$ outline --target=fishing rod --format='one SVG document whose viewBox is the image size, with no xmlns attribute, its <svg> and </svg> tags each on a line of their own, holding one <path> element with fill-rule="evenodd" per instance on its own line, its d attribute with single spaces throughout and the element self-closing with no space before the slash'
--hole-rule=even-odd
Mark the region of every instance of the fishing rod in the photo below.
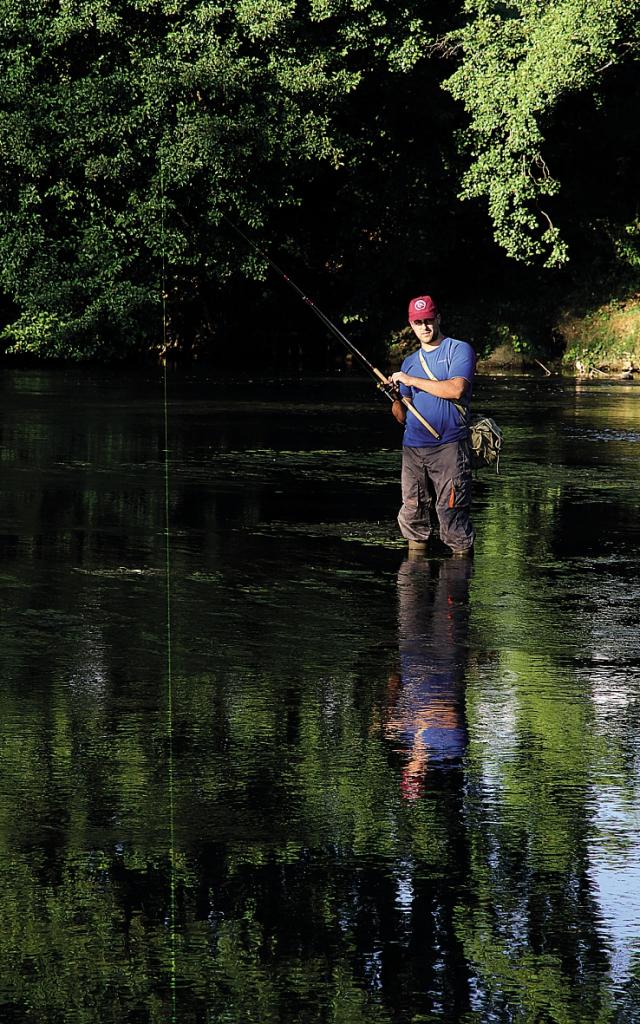
<svg viewBox="0 0 640 1024">
<path fill-rule="evenodd" d="M 316 315 L 330 332 L 348 348 L 356 357 L 376 381 L 378 387 L 392 403 L 399 400 L 436 439 L 440 440 L 440 436 L 434 429 L 422 416 L 408 398 L 401 395 L 397 386 L 389 382 L 388 378 L 364 356 L 350 340 L 279 266 L 248 236 L 234 223 L 225 214 L 220 215 L 240 237 L 261 256 L 284 281 L 289 284 L 304 302 Z"/>
</svg>

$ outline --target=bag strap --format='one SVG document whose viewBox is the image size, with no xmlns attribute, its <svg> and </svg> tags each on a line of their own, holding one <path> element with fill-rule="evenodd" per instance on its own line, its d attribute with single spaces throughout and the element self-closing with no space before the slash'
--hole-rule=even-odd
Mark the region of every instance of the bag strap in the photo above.
<svg viewBox="0 0 640 1024">
<path fill-rule="evenodd" d="M 410 410 L 414 413 L 419 420 L 433 436 L 437 441 L 441 440 L 441 435 L 435 429 L 422 415 L 417 413 L 415 409 Z"/>
<path fill-rule="evenodd" d="M 438 381 L 438 379 L 430 369 L 423 355 L 422 351 L 419 352 L 419 357 L 422 367 L 428 378 L 434 381 Z M 461 416 L 466 426 L 467 421 L 467 410 L 462 404 L 452 400 L 450 400 Z"/>
</svg>

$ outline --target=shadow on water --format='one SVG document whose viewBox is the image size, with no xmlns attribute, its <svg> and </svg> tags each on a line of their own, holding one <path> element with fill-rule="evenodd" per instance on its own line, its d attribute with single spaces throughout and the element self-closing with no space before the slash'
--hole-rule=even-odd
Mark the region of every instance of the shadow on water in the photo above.
<svg viewBox="0 0 640 1024">
<path fill-rule="evenodd" d="M 505 426 L 506 444 L 501 476 L 478 476 L 474 497 L 475 559 L 407 558 L 395 525 L 400 462 L 396 426 L 366 384 L 354 380 L 225 384 L 197 376 L 169 381 L 172 677 L 168 677 L 165 572 L 164 420 L 160 378 L 99 373 L 23 371 L 0 379 L 0 653 L 1 661 L 0 781 L 0 1019 L 14 1024 L 170 1021 L 189 1022 L 339 1024 L 570 1022 L 629 1024 L 640 1017 L 639 729 L 640 723 L 638 461 L 640 406 L 637 386 L 519 378 L 479 380 L 477 402 Z"/>
</svg>

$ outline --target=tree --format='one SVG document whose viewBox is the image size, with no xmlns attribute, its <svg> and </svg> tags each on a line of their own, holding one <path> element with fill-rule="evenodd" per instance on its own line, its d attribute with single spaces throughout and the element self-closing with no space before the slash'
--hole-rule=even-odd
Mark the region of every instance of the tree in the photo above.
<svg viewBox="0 0 640 1024">
<path fill-rule="evenodd" d="M 463 181 L 462 198 L 486 198 L 497 242 L 515 259 L 531 262 L 543 260 L 547 267 L 561 266 L 569 257 L 567 246 L 554 219 L 557 210 L 561 218 L 569 218 L 572 204 L 555 202 L 562 186 L 545 157 L 545 133 L 560 104 L 568 95 L 586 91 L 597 94 L 608 68 L 638 58 L 638 0 L 562 0 L 551 5 L 537 0 L 467 0 L 465 25 L 448 35 L 446 45 L 462 55 L 460 65 L 445 84 L 454 97 L 462 101 L 471 119 L 465 143 L 472 159 Z"/>
<path fill-rule="evenodd" d="M 219 227 L 224 210 L 254 228 L 264 224 L 271 210 L 299 205 L 305 181 L 319 163 L 337 169 L 347 161 L 351 141 L 337 118 L 345 100 L 381 61 L 401 71 L 415 64 L 426 29 L 410 6 L 398 10 L 385 1 L 313 0 L 302 14 L 290 0 L 242 0 L 238 3 L 201 3 L 196 0 L 141 0 L 35 4 L 34 0 L 2 0 L 0 52 L 0 144 L 3 156 L 0 227 L 0 287 L 20 312 L 3 333 L 12 350 L 47 355 L 108 355 L 133 346 L 161 345 L 160 282 L 164 275 L 172 331 L 179 333 L 196 306 L 196 322 L 215 319 L 205 295 L 238 271 L 255 278 L 265 273 L 260 260 L 231 242 Z"/>
</svg>

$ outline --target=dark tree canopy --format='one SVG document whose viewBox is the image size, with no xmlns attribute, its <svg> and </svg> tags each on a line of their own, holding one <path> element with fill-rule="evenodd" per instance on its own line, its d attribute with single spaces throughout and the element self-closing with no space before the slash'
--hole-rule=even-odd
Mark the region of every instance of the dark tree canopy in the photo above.
<svg viewBox="0 0 640 1024">
<path fill-rule="evenodd" d="M 630 0 L 565 0 L 553 5 L 530 0 L 442 5 L 432 2 L 377 0 L 246 0 L 212 3 L 193 0 L 44 0 L 1 0 L 0 5 L 0 311 L 7 350 L 45 356 L 109 358 L 160 347 L 162 280 L 172 342 L 212 351 L 242 292 L 261 302 L 265 262 L 231 236 L 222 214 L 247 226 L 298 269 L 307 267 L 349 320 L 358 322 L 373 304 L 380 327 L 392 324 L 396 303 L 390 277 L 402 293 L 423 275 L 446 296 L 467 292 L 473 267 L 494 265 L 496 280 L 504 280 L 504 260 L 552 268 L 575 260 L 570 241 L 577 196 L 565 194 L 559 173 L 567 132 L 591 139 L 588 111 L 579 123 L 557 126 L 574 96 L 605 106 L 621 100 L 606 90 L 614 69 L 631 65 L 637 56 L 637 3 Z M 607 209 L 607 260 L 637 269 L 637 211 Z M 621 160 L 637 151 L 637 130 L 625 140 Z M 587 226 L 604 213 L 590 208 L 579 213 Z M 615 187 L 626 190 L 629 178 L 622 165 Z"/>
</svg>

